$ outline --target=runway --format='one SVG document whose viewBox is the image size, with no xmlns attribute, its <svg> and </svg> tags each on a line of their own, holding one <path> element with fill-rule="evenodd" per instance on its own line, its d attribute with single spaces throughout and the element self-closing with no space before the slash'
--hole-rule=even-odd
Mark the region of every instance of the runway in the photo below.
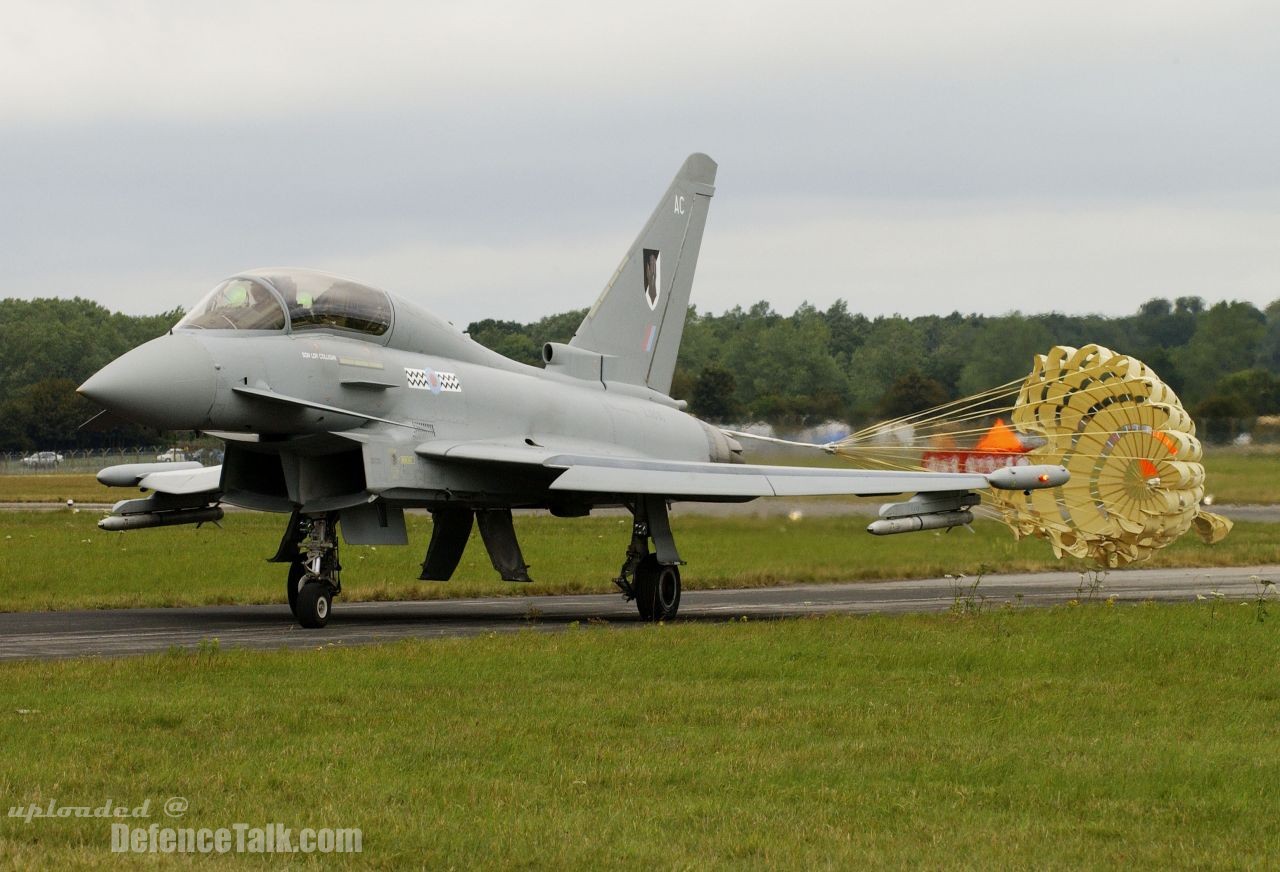
<svg viewBox="0 0 1280 872">
<path fill-rule="evenodd" d="M 285 605 L 12 613 L 0 614 L 0 660 L 132 655 L 163 651 L 173 646 L 192 647 L 216 638 L 221 648 L 273 649 L 365 644 L 403 639 L 464 636 L 496 632 L 553 631 L 575 622 L 624 626 L 640 624 L 633 604 L 607 595 L 539 596 L 411 602 L 336 603 L 329 625 L 321 631 L 298 628 Z M 888 614 L 947 611 L 962 594 L 949 578 L 684 592 L 679 620 L 723 621 L 736 618 L 769 619 L 825 614 Z M 974 602 L 991 609 L 1008 602 L 1023 608 L 1114 597 L 1119 601 L 1191 601 L 1216 591 L 1235 601 L 1257 596 L 1255 576 L 1280 581 L 1280 565 L 1221 569 L 1150 569 L 1112 572 L 1098 591 L 1082 590 L 1079 573 L 998 574 L 983 578 L 973 594 Z"/>
</svg>

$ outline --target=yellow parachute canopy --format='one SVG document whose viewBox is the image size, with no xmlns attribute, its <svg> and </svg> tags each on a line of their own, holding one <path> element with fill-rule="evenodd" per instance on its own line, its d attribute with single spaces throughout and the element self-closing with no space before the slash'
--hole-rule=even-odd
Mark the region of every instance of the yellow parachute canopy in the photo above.
<svg viewBox="0 0 1280 872">
<path fill-rule="evenodd" d="M 992 491 L 990 501 L 1017 536 L 1033 535 L 1049 540 L 1058 556 L 1065 554 L 1090 559 L 1105 567 L 1123 566 L 1143 559 L 1194 527 L 1206 542 L 1218 542 L 1232 529 L 1230 520 L 1201 510 L 1205 479 L 1201 447 L 1192 421 L 1171 388 L 1140 361 L 1094 344 L 1078 349 L 1061 345 L 1035 358 L 1034 369 L 1022 385 L 1011 414 L 1011 424 L 1019 432 L 1043 438 L 1044 443 L 1026 453 L 1030 463 L 1063 464 L 1071 473 L 1070 482 L 1058 488 L 1028 492 Z"/>
<path fill-rule="evenodd" d="M 987 496 L 985 510 L 1009 526 L 1018 537 L 1034 535 L 1049 541 L 1059 557 L 1068 554 L 1111 568 L 1140 561 L 1194 527 L 1206 542 L 1218 542 L 1231 530 L 1231 521 L 1202 510 L 1205 474 L 1194 425 L 1172 389 L 1142 362 L 1094 344 L 1079 349 L 1060 345 L 1035 358 L 1033 371 L 1026 377 L 978 394 L 861 430 L 822 448 L 868 468 L 985 472 L 1016 463 L 1063 465 L 1071 472 L 1070 482 L 1058 488 L 1022 492 L 994 491 Z M 973 439 L 973 448 L 960 447 Z"/>
</svg>

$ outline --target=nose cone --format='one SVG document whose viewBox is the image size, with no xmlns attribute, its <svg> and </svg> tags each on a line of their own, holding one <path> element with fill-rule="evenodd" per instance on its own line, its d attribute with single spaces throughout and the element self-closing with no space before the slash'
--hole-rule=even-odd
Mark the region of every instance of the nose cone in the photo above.
<svg viewBox="0 0 1280 872">
<path fill-rule="evenodd" d="M 200 342 L 191 336 L 179 334 L 159 337 L 125 354 L 99 371 L 78 388 L 79 393 L 114 412 L 133 421 L 162 429 L 197 429 L 206 425 L 217 387 L 217 377 L 212 357 Z"/>
</svg>

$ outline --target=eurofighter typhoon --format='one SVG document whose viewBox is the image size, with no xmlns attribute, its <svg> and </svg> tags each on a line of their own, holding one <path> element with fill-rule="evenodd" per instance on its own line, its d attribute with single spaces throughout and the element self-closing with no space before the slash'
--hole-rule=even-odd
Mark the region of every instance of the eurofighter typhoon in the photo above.
<svg viewBox="0 0 1280 872">
<path fill-rule="evenodd" d="M 224 503 L 288 516 L 274 560 L 287 566 L 287 602 L 302 627 L 323 627 L 342 588 L 338 530 L 347 544 L 407 544 L 405 509 L 426 508 L 434 520 L 420 579 L 449 580 L 476 526 L 497 574 L 514 583 L 530 580 L 512 522 L 512 509 L 545 509 L 560 517 L 584 516 L 603 506 L 626 506 L 634 520 L 616 584 L 646 621 L 670 620 L 680 607 L 682 564 L 667 513 L 672 501 L 742 502 L 766 496 L 915 494 L 911 499 L 884 507 L 872 533 L 933 529 L 968 523 L 980 490 L 1055 487 L 1067 479 L 1062 467 L 1012 466 L 989 474 L 922 473 L 749 465 L 733 436 L 686 413 L 686 404 L 669 396 L 717 166 L 708 156 L 690 155 L 569 343 L 545 343 L 541 369 L 505 358 L 407 299 L 334 275 L 303 269 L 261 269 L 240 273 L 220 283 L 167 333 L 121 356 L 87 380 L 78 391 L 117 415 L 158 429 L 202 431 L 226 441 L 223 464 L 211 468 L 192 463 L 140 464 L 110 467 L 98 474 L 102 483 L 152 492 L 117 504 L 100 527 L 121 530 L 218 520 Z"/>
</svg>

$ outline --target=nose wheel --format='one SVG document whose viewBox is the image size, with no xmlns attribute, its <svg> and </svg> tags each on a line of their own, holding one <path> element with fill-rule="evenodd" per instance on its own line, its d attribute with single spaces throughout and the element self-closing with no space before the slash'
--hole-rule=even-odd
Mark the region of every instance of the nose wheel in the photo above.
<svg viewBox="0 0 1280 872">
<path fill-rule="evenodd" d="M 298 594 L 295 615 L 302 627 L 312 629 L 325 627 L 329 616 L 333 594 L 331 586 L 323 582 L 313 581 L 303 585 Z"/>
<path fill-rule="evenodd" d="M 336 527 L 336 517 L 323 516 L 301 520 L 299 527 L 303 537 L 299 544 L 297 557 L 290 562 L 286 585 L 287 599 L 292 613 L 302 628 L 317 629 L 325 626 L 331 612 L 332 600 L 341 590 Z"/>
</svg>

